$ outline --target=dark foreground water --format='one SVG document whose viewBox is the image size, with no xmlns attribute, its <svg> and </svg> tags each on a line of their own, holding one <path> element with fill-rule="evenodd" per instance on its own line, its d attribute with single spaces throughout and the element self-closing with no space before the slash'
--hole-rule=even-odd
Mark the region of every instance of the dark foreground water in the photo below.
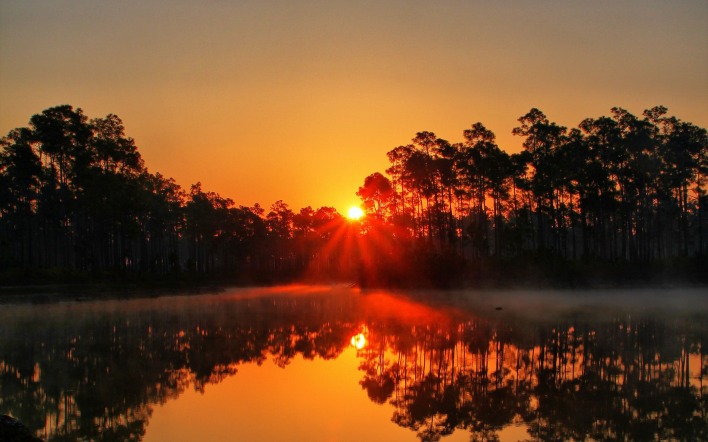
<svg viewBox="0 0 708 442">
<path fill-rule="evenodd" d="M 602 292 L 363 292 L 345 287 L 292 286 L 266 289 L 234 289 L 221 294 L 118 301 L 65 302 L 40 305 L 0 305 L 0 413 L 17 417 L 45 440 L 248 441 L 551 440 L 708 440 L 708 294 L 705 289 Z"/>
</svg>

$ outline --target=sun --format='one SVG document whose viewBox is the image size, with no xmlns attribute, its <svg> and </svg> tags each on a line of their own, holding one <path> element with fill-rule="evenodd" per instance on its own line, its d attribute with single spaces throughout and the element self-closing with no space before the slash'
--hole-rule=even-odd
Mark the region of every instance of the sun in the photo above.
<svg viewBox="0 0 708 442">
<path fill-rule="evenodd" d="M 361 208 L 360 208 L 356 206 L 352 206 L 348 211 L 348 218 L 352 220 L 359 220 L 364 214 Z"/>
</svg>

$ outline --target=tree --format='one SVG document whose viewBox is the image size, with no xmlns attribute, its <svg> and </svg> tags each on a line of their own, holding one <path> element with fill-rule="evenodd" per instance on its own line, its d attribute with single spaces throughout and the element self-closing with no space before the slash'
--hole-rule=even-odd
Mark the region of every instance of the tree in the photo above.
<svg viewBox="0 0 708 442">
<path fill-rule="evenodd" d="M 558 183 L 562 176 L 560 167 L 555 154 L 557 149 L 563 144 L 567 128 L 551 123 L 539 109 L 532 108 L 528 113 L 518 119 L 520 126 L 513 129 L 512 134 L 525 137 L 523 145 L 530 155 L 530 164 L 533 169 L 530 183 L 536 202 L 535 208 L 537 223 L 536 229 L 537 235 L 537 248 L 541 250 L 553 249 L 558 250 L 560 246 L 560 223 L 556 190 Z M 552 238 L 548 242 L 548 236 Z"/>
<path fill-rule="evenodd" d="M 224 269 L 224 257 L 226 241 L 228 234 L 223 220 L 228 219 L 228 211 L 233 205 L 233 201 L 227 198 L 223 198 L 215 192 L 204 192 L 200 181 L 191 186 L 189 197 L 185 206 L 185 219 L 186 231 L 191 247 L 189 268 L 200 273 L 207 273 Z"/>
<path fill-rule="evenodd" d="M 0 250 L 5 249 L 1 255 L 8 261 L 4 265 L 29 266 L 35 265 L 36 221 L 33 216 L 36 209 L 41 175 L 41 163 L 31 144 L 31 131 L 25 128 L 12 130 L 8 135 L 0 141 L 0 145 L 3 149 L 0 153 L 0 203 L 0 231 L 3 238 L 7 238 L 12 243 L 8 244 L 0 243 Z"/>
<path fill-rule="evenodd" d="M 364 183 L 356 193 L 362 199 L 364 207 L 367 212 L 383 219 L 390 212 L 389 207 L 393 199 L 394 191 L 390 180 L 379 172 L 376 172 L 365 178 Z"/>
</svg>

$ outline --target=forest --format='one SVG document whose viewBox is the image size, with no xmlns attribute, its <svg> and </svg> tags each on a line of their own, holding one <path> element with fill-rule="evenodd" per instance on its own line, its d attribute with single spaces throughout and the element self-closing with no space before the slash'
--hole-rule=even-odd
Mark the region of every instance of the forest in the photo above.
<svg viewBox="0 0 708 442">
<path fill-rule="evenodd" d="M 358 281 L 363 286 L 461 286 L 519 284 L 575 286 L 673 282 L 706 283 L 708 143 L 707 130 L 669 115 L 666 107 L 656 106 L 637 116 L 621 108 L 611 108 L 611 115 L 585 119 L 575 128 L 560 127 L 535 107 L 520 118 L 512 133 L 523 140 L 523 150 L 511 155 L 496 144 L 495 135 L 480 122 L 463 131 L 461 142 L 449 142 L 428 131 L 418 132 L 409 144 L 398 146 L 386 153 L 391 167 L 367 176 L 358 190 L 366 215 L 359 221 L 348 220 L 331 207 L 292 209 L 281 200 L 269 208 L 238 206 L 232 200 L 193 184 L 186 190 L 170 178 L 147 170 L 134 140 L 127 136 L 120 117 L 88 118 L 81 109 L 62 104 L 32 116 L 27 127 L 15 128 L 0 140 L 0 275 L 5 284 L 26 283 L 217 278 L 240 283 L 268 283 L 299 279 Z"/>
</svg>

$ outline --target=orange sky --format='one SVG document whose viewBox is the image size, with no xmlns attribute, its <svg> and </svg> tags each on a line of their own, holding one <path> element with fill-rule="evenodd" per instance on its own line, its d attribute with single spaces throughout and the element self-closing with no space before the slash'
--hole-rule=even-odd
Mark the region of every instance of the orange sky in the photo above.
<svg viewBox="0 0 708 442">
<path fill-rule="evenodd" d="M 65 103 L 81 108 L 91 117 L 119 114 L 151 171 L 173 177 L 185 188 L 196 181 L 242 205 L 269 205 L 280 198 L 296 210 L 304 206 L 334 205 L 341 213 L 358 200 L 354 193 L 368 174 L 387 168 L 386 151 L 410 141 L 417 131 L 429 130 L 451 141 L 461 141 L 462 131 L 478 120 L 496 133 L 501 147 L 511 152 L 519 151 L 521 141 L 510 135 L 517 118 L 536 106 L 561 125 L 576 126 L 583 118 L 607 115 L 612 106 L 621 106 L 636 114 L 659 103 L 668 107 L 672 115 L 708 128 L 708 3 L 704 0 L 673 2 L 642 0 L 617 2 L 519 1 L 225 1 L 152 0 L 109 2 L 86 0 L 0 0 L 0 135 L 27 123 L 30 116 L 48 107 Z"/>
</svg>

